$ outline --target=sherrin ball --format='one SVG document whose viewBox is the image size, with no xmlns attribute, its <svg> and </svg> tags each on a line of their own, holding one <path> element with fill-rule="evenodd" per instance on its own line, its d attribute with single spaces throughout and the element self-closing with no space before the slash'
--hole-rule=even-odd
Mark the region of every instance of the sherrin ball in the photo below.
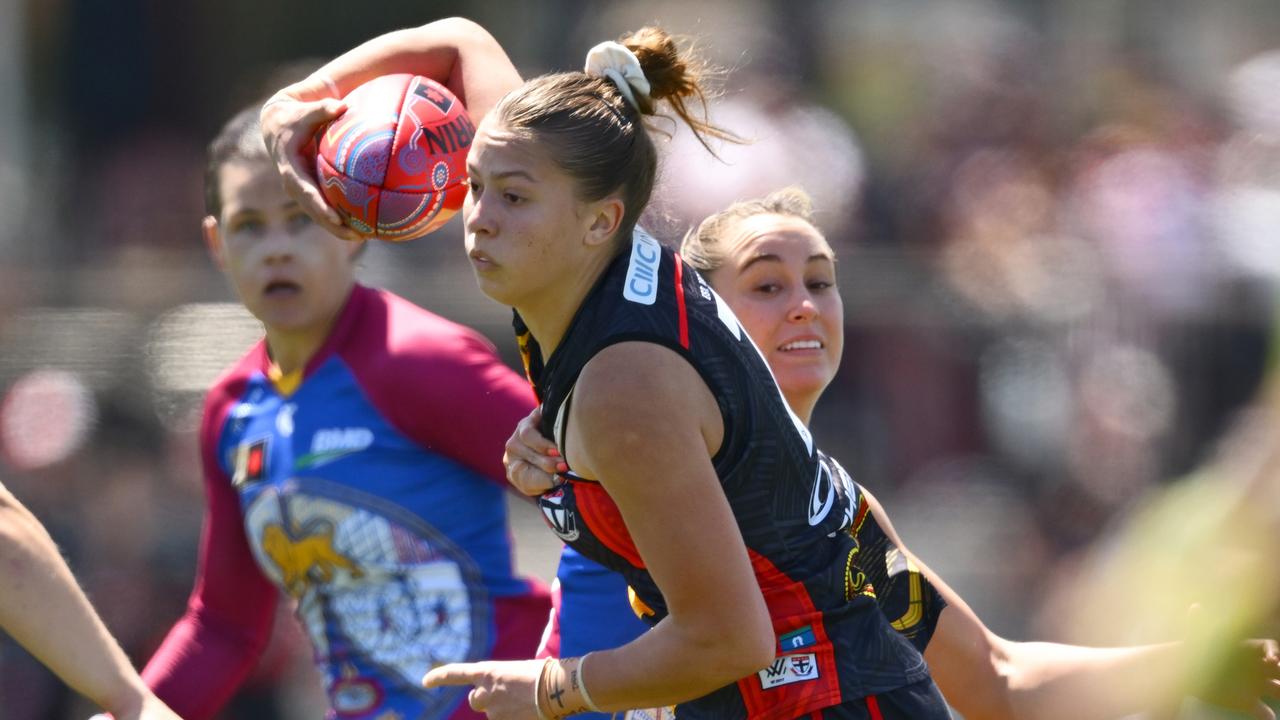
<svg viewBox="0 0 1280 720">
<path fill-rule="evenodd" d="M 475 129 L 463 105 L 451 91 L 429 78 L 408 74 L 394 74 L 374 78 L 345 96 L 346 112 L 320 129 L 316 141 L 316 175 L 327 202 L 341 215 L 347 225 L 366 238 L 405 242 L 426 235 L 446 223 L 462 206 L 467 190 L 465 162 Z"/>
</svg>

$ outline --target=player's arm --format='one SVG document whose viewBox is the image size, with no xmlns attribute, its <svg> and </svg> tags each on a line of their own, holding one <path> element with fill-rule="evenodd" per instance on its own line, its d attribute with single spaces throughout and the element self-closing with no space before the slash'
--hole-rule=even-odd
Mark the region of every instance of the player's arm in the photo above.
<svg viewBox="0 0 1280 720">
<path fill-rule="evenodd" d="M 333 59 L 310 77 L 280 90 L 263 108 L 262 120 L 264 139 L 282 175 L 286 189 L 307 211 L 341 237 L 356 240 L 356 236 L 325 203 L 302 151 L 318 128 L 346 110 L 340 99 L 371 78 L 394 73 L 414 73 L 444 83 L 462 102 L 476 125 L 504 94 L 522 83 L 518 72 L 498 42 L 482 26 L 462 18 L 448 18 L 410 29 L 397 30 L 372 39 Z"/>
<path fill-rule="evenodd" d="M 205 471 L 207 504 L 195 585 L 184 616 L 174 625 L 143 671 L 143 679 L 158 695 L 189 720 L 211 718 L 227 702 L 251 670 L 268 642 L 277 600 L 277 589 L 260 573 L 248 547 L 239 507 L 239 497 L 215 459 L 215 440 L 207 412 L 201 440 Z"/>
<path fill-rule="evenodd" d="M 673 704 L 697 698 L 759 670 L 773 660 L 776 638 L 740 532 L 709 458 L 722 441 L 723 423 L 717 404 L 697 372 L 673 351 L 650 343 L 629 342 L 608 347 L 589 362 L 576 384 L 566 449 L 569 465 L 584 476 L 598 478 L 616 503 L 646 567 L 661 588 L 670 614 L 652 629 L 623 647 L 591 653 L 583 678 L 593 702 L 605 712 Z M 427 673 L 426 685 L 473 684 L 472 705 L 495 718 L 533 717 L 532 692 L 541 662 L 526 663 L 477 663 L 445 666 Z M 550 662 L 561 669 L 542 678 L 542 695 L 571 694 L 576 658 Z M 551 715 L 563 714 L 553 705 Z"/>
<path fill-rule="evenodd" d="M 925 653 L 933 678 L 950 704 L 967 717 L 1026 720 L 1106 720 L 1144 711 L 1161 711 L 1179 705 L 1189 664 L 1185 645 L 1179 643 L 1113 648 L 1097 648 L 1042 642 L 1016 642 L 1004 639 L 987 628 L 973 610 L 940 577 L 906 549 L 879 502 L 867 492 L 872 511 L 888 538 L 910 557 L 947 603 Z M 1241 652 L 1258 656 L 1252 664 L 1255 668 L 1276 668 L 1275 644 L 1258 643 L 1241 646 Z M 1218 699 L 1230 705 L 1268 717 L 1255 694 Z"/>
<path fill-rule="evenodd" d="M 85 597 L 42 524 L 10 493 L 0 485 L 0 564 L 6 582 L 0 596 L 0 627 L 73 688 L 119 719 L 134 718 L 165 720 L 177 718 L 150 693 Z"/>
<path fill-rule="evenodd" d="M 454 333 L 415 340 L 414 347 L 402 349 L 392 361 L 394 370 L 381 379 L 391 381 L 385 384 L 371 376 L 368 381 L 378 384 L 378 394 L 389 404 L 396 426 L 425 447 L 450 457 L 502 487 L 508 487 L 503 459 L 504 447 L 513 428 L 536 407 L 536 400 L 526 380 L 502 362 L 491 345 L 474 331 L 459 329 Z"/>
<path fill-rule="evenodd" d="M 717 403 L 695 368 L 671 350 L 651 343 L 620 343 L 601 352 L 585 367 L 575 390 L 566 450 L 570 466 L 602 483 L 618 507 L 649 572 L 663 592 L 669 615 L 649 632 L 622 648 L 593 654 L 587 674 L 591 695 L 602 710 L 662 706 L 693 699 L 757 671 L 773 660 L 775 647 L 772 625 L 738 527 L 710 460 L 723 438 L 723 420 Z"/>
</svg>

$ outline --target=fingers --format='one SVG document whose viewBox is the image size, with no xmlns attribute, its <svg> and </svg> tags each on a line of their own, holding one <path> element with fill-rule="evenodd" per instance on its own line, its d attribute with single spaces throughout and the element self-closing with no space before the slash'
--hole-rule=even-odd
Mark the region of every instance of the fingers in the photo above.
<svg viewBox="0 0 1280 720">
<path fill-rule="evenodd" d="M 422 679 L 423 686 L 429 688 L 445 686 L 468 685 L 475 685 L 486 676 L 490 663 L 450 663 L 430 670 Z"/>
<path fill-rule="evenodd" d="M 509 482 L 524 494 L 531 496 L 540 495 L 560 484 L 560 479 L 553 473 L 548 473 L 538 466 L 517 458 L 510 461 L 507 465 L 507 474 Z"/>
<path fill-rule="evenodd" d="M 540 407 L 536 409 L 519 423 L 506 445 L 503 460 L 509 482 L 526 495 L 538 495 L 558 485 L 560 481 L 555 475 L 569 470 L 554 443 L 541 434 L 539 427 L 541 413 Z"/>
<path fill-rule="evenodd" d="M 332 234 L 347 240 L 362 239 L 355 231 L 345 225 L 341 216 L 328 204 L 316 182 L 314 166 L 316 152 L 309 145 L 319 129 L 345 112 L 346 106 L 343 101 L 329 98 L 313 102 L 303 102 L 284 94 L 279 94 L 264 106 L 262 113 L 263 132 L 267 147 L 276 162 L 285 190 L 311 217 Z"/>
</svg>

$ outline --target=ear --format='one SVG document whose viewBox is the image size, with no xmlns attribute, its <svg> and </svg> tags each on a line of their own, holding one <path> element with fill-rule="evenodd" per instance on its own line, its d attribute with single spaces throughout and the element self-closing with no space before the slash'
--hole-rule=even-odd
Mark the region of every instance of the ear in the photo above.
<svg viewBox="0 0 1280 720">
<path fill-rule="evenodd" d="M 625 206 L 621 199 L 612 196 L 591 204 L 587 207 L 589 224 L 584 240 L 587 245 L 599 245 L 610 242 L 618 230 L 625 212 Z"/>
<path fill-rule="evenodd" d="M 223 253 L 223 244 L 220 232 L 220 228 L 217 218 L 207 214 L 202 221 L 202 234 L 207 249 L 216 266 L 222 271 L 226 271 L 226 265 Z"/>
</svg>

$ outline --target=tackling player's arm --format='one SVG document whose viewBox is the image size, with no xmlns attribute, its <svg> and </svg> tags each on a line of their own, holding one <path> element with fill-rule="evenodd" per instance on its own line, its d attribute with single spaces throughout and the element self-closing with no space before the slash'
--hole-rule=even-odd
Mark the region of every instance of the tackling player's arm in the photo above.
<svg viewBox="0 0 1280 720">
<path fill-rule="evenodd" d="M 925 655 L 933 678 L 951 705 L 965 716 L 1005 720 L 1106 720 L 1145 711 L 1166 711 L 1181 704 L 1189 664 L 1185 645 L 1177 643 L 1129 647 L 1095 648 L 1044 642 L 1014 642 L 993 633 L 955 591 L 909 551 L 898 536 L 882 506 L 870 493 L 866 493 L 872 512 L 890 540 L 909 556 L 946 602 Z M 1214 699 L 1263 719 L 1274 718 L 1258 699 L 1259 689 L 1273 695 L 1279 687 L 1274 680 L 1246 683 L 1251 689 Z M 1280 675 L 1274 642 L 1243 644 L 1240 652 L 1258 657 L 1253 668 L 1274 678 Z"/>
<path fill-rule="evenodd" d="M 120 720 L 176 720 L 177 716 L 152 696 L 77 584 L 44 526 L 11 494 L 0 485 L 0 567 L 6 583 L 0 595 L 0 626 L 66 683 Z"/>
</svg>

